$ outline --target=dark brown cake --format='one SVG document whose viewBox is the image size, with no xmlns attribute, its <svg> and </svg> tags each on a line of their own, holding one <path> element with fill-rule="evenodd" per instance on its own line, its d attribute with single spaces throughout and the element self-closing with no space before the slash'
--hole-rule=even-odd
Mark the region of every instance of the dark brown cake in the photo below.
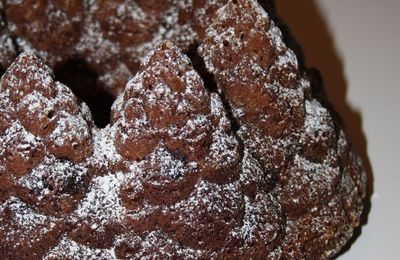
<svg viewBox="0 0 400 260">
<path fill-rule="evenodd" d="M 338 253 L 351 237 L 354 228 L 358 226 L 365 194 L 365 176 L 359 158 L 353 152 L 341 127 L 313 93 L 307 74 L 300 70 L 296 56 L 283 41 L 281 32 L 256 0 L 130 1 L 19 1 L 3 0 L 5 23 L 0 22 L 0 40 L 6 43 L 0 47 L 0 66 L 6 68 L 18 51 L 31 51 L 35 54 L 21 53 L 0 80 L 0 253 L 3 259 L 247 259 L 327 259 Z M 95 126 L 89 107 L 74 95 L 70 88 L 56 80 L 61 65 L 77 59 L 79 71 L 85 63 L 95 72 L 97 83 L 77 77 L 81 86 L 94 95 L 103 89 L 115 94 L 123 90 L 113 104 L 109 123 L 103 129 Z M 63 67 L 61 75 L 70 79 L 75 74 L 76 68 Z M 56 75 L 39 57 L 56 69 Z M 198 55 L 191 49 L 199 44 Z M 265 1 L 262 6 L 267 7 L 271 2 Z M 125 86 L 125 81 L 135 75 Z"/>
<path fill-rule="evenodd" d="M 202 36 L 215 11 L 227 2 L 227 0 L 216 1 L 194 0 L 167 0 L 163 1 L 153 0 L 132 0 L 124 1 L 120 0 L 82 1 L 74 0 L 70 1 L 50 0 L 26 0 L 20 1 L 4 0 L 4 14 L 7 19 L 8 25 L 17 45 L 19 50 L 33 52 L 54 68 L 62 67 L 70 61 L 79 60 L 85 64 L 98 75 L 100 87 L 115 95 L 122 91 L 128 79 L 135 74 L 139 66 L 140 62 L 156 43 L 164 39 L 172 40 L 175 44 L 185 51 L 191 46 L 198 44 L 200 38 L 198 35 Z"/>
</svg>

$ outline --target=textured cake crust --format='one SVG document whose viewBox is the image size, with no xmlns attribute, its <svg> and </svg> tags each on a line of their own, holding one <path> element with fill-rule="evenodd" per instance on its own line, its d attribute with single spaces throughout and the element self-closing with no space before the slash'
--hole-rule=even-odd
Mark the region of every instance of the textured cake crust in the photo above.
<svg viewBox="0 0 400 260">
<path fill-rule="evenodd" d="M 0 48 L 1 66 L 7 67 L 18 50 L 30 50 L 35 54 L 21 53 L 0 80 L 0 253 L 3 259 L 245 259 L 325 259 L 334 256 L 348 241 L 359 224 L 365 190 L 366 177 L 359 158 L 354 154 L 342 128 L 312 92 L 307 74 L 300 70 L 296 56 L 283 41 L 280 30 L 256 0 L 213 1 L 209 0 L 177 1 L 37 1 L 30 12 L 25 12 L 33 1 L 4 0 L 4 13 L 8 20 L 8 26 L 0 20 L 0 40 L 11 43 Z M 50 67 L 63 62 L 79 54 L 98 72 L 104 87 L 114 93 L 115 88 L 123 90 L 113 104 L 110 123 L 103 129 L 96 127 L 86 104 L 77 99 L 69 88 L 56 80 Z M 183 53 L 198 45 L 198 54 L 191 53 L 192 60 Z M 126 79 L 135 73 L 134 77 L 125 85 Z M 11 41 L 9 31 L 17 41 Z"/>
<path fill-rule="evenodd" d="M 140 62 L 144 58 L 154 45 L 162 40 L 170 40 L 184 51 L 188 51 L 190 47 L 198 44 L 215 11 L 227 2 L 227 0 L 210 1 L 198 0 L 102 0 L 98 1 L 88 0 L 71 0 L 67 1 L 55 0 L 25 0 L 21 1 L 3 0 L 5 7 L 0 7 L 7 19 L 9 31 L 14 38 L 17 49 L 21 51 L 32 52 L 43 60 L 53 68 L 57 68 L 71 60 L 80 60 L 86 64 L 99 75 L 99 86 L 114 95 L 122 92 L 128 80 L 137 72 Z M 0 21 L 0 36 L 2 26 Z M 0 53 L 4 52 L 0 46 Z"/>
</svg>

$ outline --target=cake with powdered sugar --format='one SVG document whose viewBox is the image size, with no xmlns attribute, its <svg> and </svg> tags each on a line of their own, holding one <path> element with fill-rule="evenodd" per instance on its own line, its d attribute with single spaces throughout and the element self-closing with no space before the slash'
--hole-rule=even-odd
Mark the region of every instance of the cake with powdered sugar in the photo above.
<svg viewBox="0 0 400 260">
<path fill-rule="evenodd" d="M 350 239 L 360 221 L 366 189 L 366 175 L 341 126 L 312 86 L 307 72 L 302 69 L 294 53 L 284 41 L 280 30 L 265 10 L 270 11 L 272 2 L 264 0 L 261 5 L 255 0 L 119 1 L 18 1 L 4 0 L 0 33 L 0 66 L 6 70 L 0 81 L 0 253 L 3 259 L 300 259 L 326 259 L 335 256 Z M 104 90 L 113 98 L 109 122 L 100 127 L 96 119 L 95 107 L 84 103 L 76 88 L 78 82 L 88 95 Z M 80 66 L 83 61 L 96 75 L 95 84 L 81 75 L 70 82 L 74 87 L 64 84 L 77 72 L 61 65 Z"/>
</svg>

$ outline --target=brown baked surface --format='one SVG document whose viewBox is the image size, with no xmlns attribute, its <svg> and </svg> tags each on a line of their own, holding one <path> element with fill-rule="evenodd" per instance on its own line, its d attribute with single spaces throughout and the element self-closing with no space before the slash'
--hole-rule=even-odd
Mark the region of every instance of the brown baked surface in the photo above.
<svg viewBox="0 0 400 260">
<path fill-rule="evenodd" d="M 279 29 L 256 0 L 130 1 L 21 1 L 5 0 L 1 2 L 0 37 L 0 66 L 5 72 L 0 82 L 0 254 L 3 259 L 134 259 L 138 258 L 165 259 L 325 259 L 336 255 L 352 236 L 353 229 L 359 225 L 365 194 L 366 177 L 359 158 L 353 151 L 341 126 L 315 94 L 306 72 L 301 70 L 295 54 L 284 41 Z M 76 96 L 77 92 L 99 100 L 106 91 L 112 105 L 110 121 L 104 128 L 95 124 L 96 111 Z M 77 70 L 64 64 L 74 65 L 94 73 L 91 79 L 74 78 Z M 68 82 L 83 89 L 73 89 L 59 81 Z M 269 9 L 272 2 L 263 0 L 263 6 Z"/>
</svg>

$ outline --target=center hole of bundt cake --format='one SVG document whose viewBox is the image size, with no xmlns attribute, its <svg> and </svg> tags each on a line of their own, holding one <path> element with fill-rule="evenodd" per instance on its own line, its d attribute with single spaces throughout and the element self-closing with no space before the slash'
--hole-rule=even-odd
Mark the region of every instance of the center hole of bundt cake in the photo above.
<svg viewBox="0 0 400 260">
<path fill-rule="evenodd" d="M 95 124 L 99 127 L 104 127 L 109 123 L 111 107 L 115 98 L 110 93 L 106 92 L 99 83 L 98 78 L 98 74 L 94 71 L 84 61 L 77 59 L 70 60 L 62 64 L 55 68 L 55 73 L 57 80 L 68 86 L 76 96 L 88 105 L 91 111 Z"/>
</svg>

